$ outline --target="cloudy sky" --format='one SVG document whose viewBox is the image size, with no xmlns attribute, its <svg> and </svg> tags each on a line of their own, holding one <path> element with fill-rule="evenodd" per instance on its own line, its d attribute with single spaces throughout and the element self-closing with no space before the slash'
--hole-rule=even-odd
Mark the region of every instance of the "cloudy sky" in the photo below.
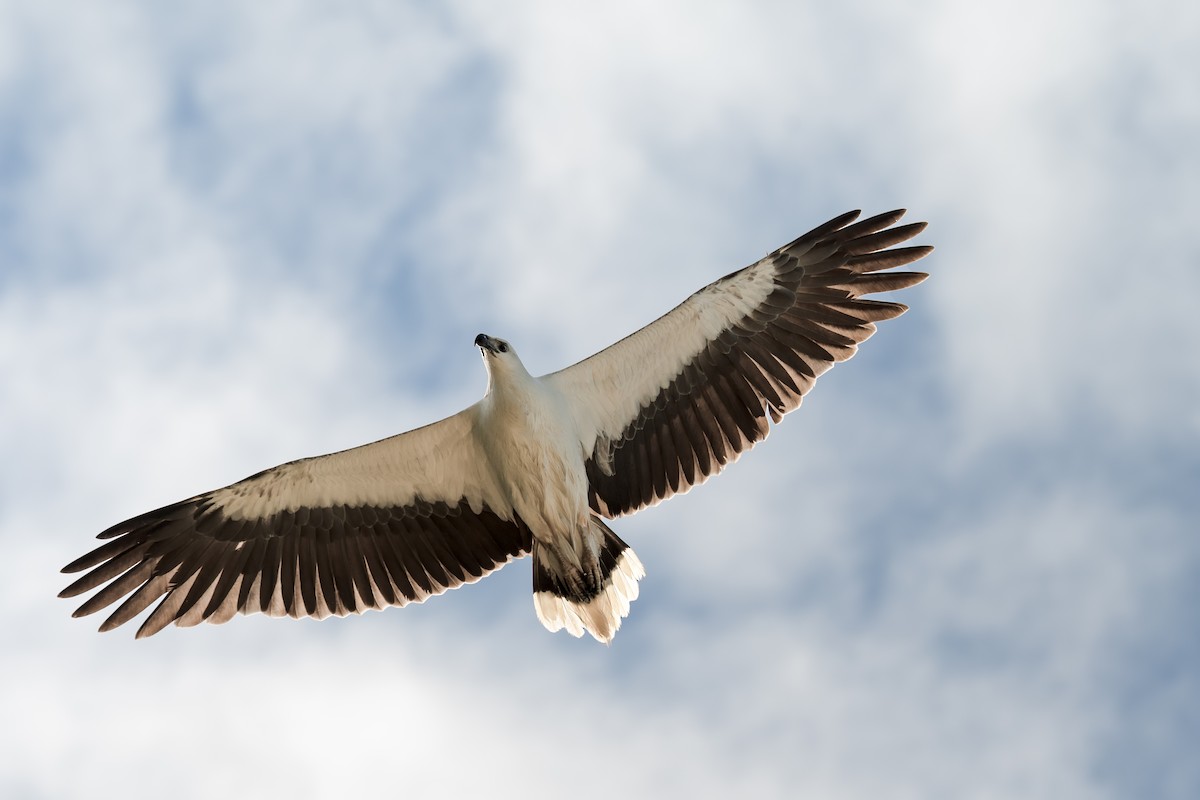
<svg viewBox="0 0 1200 800">
<path fill-rule="evenodd" d="M 0 544 L 0 794 L 7 798 L 442 796 L 783 796 L 825 798 L 1193 798 L 1200 795 L 1200 324 L 1200 65 L 1196 3 L 1015 0 L 990 11 L 975 3 L 470 3 L 43 3 L 0 1 L 0 373 Z M 344 448 L 435 420 L 477 400 L 486 382 L 472 338 L 481 330 L 513 339 L 532 372 L 548 372 L 584 357 L 663 313 L 696 289 L 849 207 L 875 212 L 901 206 L 929 222 L 931 280 L 904 294 L 912 309 L 822 380 L 801 411 L 717 481 L 615 526 L 647 564 L 641 597 L 611 647 L 545 632 L 533 615 L 528 561 L 420 606 L 322 623 L 250 618 L 133 641 L 131 628 L 99 636 L 96 617 L 72 621 L 58 572 L 112 522 L 293 458 Z"/>
</svg>

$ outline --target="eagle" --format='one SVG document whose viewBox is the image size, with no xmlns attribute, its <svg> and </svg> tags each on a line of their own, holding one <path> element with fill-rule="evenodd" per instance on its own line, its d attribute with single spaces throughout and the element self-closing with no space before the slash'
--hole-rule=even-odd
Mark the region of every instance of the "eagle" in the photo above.
<svg viewBox="0 0 1200 800">
<path fill-rule="evenodd" d="M 482 400 L 438 422 L 352 449 L 296 460 L 118 523 L 97 535 L 104 543 L 63 568 L 64 574 L 87 571 L 59 594 L 71 598 L 98 588 L 73 614 L 86 616 L 123 600 L 99 628 L 113 630 L 158 603 L 136 630 L 139 639 L 170 626 L 223 623 L 240 614 L 325 618 L 417 602 L 488 575 L 513 560 L 531 555 L 535 613 L 546 628 L 609 643 L 629 612 L 645 570 L 637 555 L 605 522 L 640 510 L 707 481 L 768 435 L 832 364 L 849 359 L 882 321 L 902 315 L 906 305 L 863 297 L 913 286 L 928 277 L 925 273 L 893 270 L 926 256 L 931 246 L 899 246 L 925 229 L 925 223 L 897 225 L 905 211 L 898 210 L 858 221 L 858 210 L 838 216 L 757 261 L 702 288 L 659 319 L 572 367 L 537 378 L 529 374 L 509 341 L 482 333 L 475 338 L 489 381 Z"/>
</svg>

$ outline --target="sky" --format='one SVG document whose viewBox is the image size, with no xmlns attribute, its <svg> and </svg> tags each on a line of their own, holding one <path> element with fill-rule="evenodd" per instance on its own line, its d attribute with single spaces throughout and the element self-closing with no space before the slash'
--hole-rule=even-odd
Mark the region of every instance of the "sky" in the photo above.
<svg viewBox="0 0 1200 800">
<path fill-rule="evenodd" d="M 440 796 L 935 798 L 1193 798 L 1200 795 L 1200 491 L 1200 54 L 1200 7 L 1188 2 L 820 3 L 40 3 L 0 0 L 0 451 L 0 718 L 0 794 L 6 798 Z M 134 641 L 132 626 L 99 636 L 99 616 L 74 621 L 58 570 L 112 523 L 287 460 L 353 446 L 436 420 L 477 401 L 487 384 L 473 339 L 481 331 L 511 339 L 535 375 L 581 359 L 664 313 L 695 290 L 850 207 L 874 214 L 897 206 L 928 222 L 930 280 L 898 297 L 912 308 L 830 373 L 763 444 L 704 487 L 613 525 L 647 565 L 640 598 L 611 646 L 544 631 L 532 611 L 528 560 L 421 605 L 323 622 L 247 617 Z"/>
</svg>

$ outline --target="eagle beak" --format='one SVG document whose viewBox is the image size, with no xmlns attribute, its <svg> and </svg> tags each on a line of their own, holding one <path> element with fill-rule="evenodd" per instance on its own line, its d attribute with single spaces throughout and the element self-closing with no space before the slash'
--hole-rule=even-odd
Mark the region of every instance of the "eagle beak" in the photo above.
<svg viewBox="0 0 1200 800">
<path fill-rule="evenodd" d="M 493 354 L 497 352 L 496 342 L 490 337 L 481 333 L 474 339 L 474 344 L 484 350 Z"/>
</svg>

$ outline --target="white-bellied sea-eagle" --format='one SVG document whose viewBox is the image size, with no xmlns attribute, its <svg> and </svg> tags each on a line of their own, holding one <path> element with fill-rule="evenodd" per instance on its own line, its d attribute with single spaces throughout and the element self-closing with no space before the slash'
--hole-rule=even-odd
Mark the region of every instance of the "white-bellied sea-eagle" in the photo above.
<svg viewBox="0 0 1200 800">
<path fill-rule="evenodd" d="M 74 614 L 83 617 L 124 599 L 101 626 L 103 632 L 126 623 L 157 602 L 136 633 L 140 639 L 168 626 L 226 622 L 237 613 L 320 618 L 416 602 L 484 576 L 514 559 L 531 554 L 535 610 L 545 627 L 610 642 L 635 599 L 644 570 L 635 553 L 604 523 L 688 490 L 716 474 L 768 434 L 771 424 L 798 407 L 818 376 L 873 334 L 876 322 L 900 316 L 906 306 L 862 297 L 912 286 L 927 275 L 887 270 L 917 261 L 933 248 L 923 246 L 895 247 L 922 231 L 923 223 L 896 226 L 903 210 L 856 222 L 858 211 L 841 215 L 750 265 L 708 285 L 653 323 L 573 366 L 542 377 L 531 377 L 508 342 L 485 334 L 475 337 L 489 377 L 484 399 L 455 415 L 418 429 L 349 450 L 287 463 L 117 524 L 98 535 L 107 542 L 63 568 L 68 573 L 89 570 L 59 595 L 68 598 L 99 588 Z"/>
</svg>

